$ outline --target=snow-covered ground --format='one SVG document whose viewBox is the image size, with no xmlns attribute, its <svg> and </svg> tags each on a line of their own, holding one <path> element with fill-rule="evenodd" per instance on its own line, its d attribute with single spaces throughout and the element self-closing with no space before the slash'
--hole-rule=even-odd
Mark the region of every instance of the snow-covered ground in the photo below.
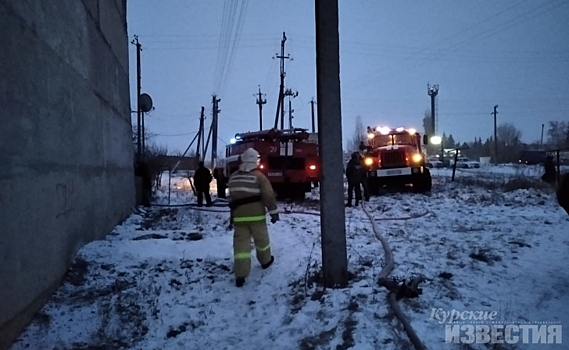
<svg viewBox="0 0 569 350">
<path fill-rule="evenodd" d="M 265 271 L 254 261 L 251 274 L 243 288 L 235 288 L 232 272 L 232 232 L 227 229 L 228 215 L 221 206 L 212 208 L 215 212 L 197 211 L 189 207 L 155 207 L 142 215 L 134 214 L 103 240 L 90 243 L 81 249 L 63 284 L 10 349 L 333 349 L 411 349 L 411 342 L 387 305 L 387 290 L 377 284 L 377 276 L 384 264 L 384 253 L 362 208 L 346 209 L 347 245 L 350 276 L 349 288 L 330 290 L 320 286 L 321 251 L 319 217 L 312 214 L 319 209 L 317 201 L 309 200 L 303 205 L 280 203 L 282 211 L 306 211 L 311 214 L 283 213 L 280 222 L 269 226 L 275 264 Z M 515 344 L 445 344 L 445 328 L 451 325 L 444 312 L 486 311 L 498 325 L 558 325 L 569 327 L 569 217 L 557 206 L 552 189 L 501 191 L 450 181 L 445 170 L 434 171 L 433 194 L 389 193 L 372 199 L 368 206 L 393 250 L 395 266 L 392 276 L 400 280 L 420 276 L 426 278 L 419 298 L 400 299 L 400 305 L 419 337 L 429 349 L 569 349 L 569 336 L 564 335 L 562 345 L 523 344 L 522 334 Z M 183 186 L 183 180 L 177 179 L 170 194 L 170 204 L 177 204 L 195 200 Z M 159 203 L 168 203 L 166 187 L 159 192 Z M 481 321 L 461 320 L 460 325 L 476 325 Z"/>
<path fill-rule="evenodd" d="M 483 165 L 479 168 L 473 169 L 472 168 L 464 169 L 457 168 L 456 172 L 457 176 L 460 174 L 482 174 L 486 176 L 496 176 L 519 177 L 525 177 L 538 178 L 542 176 L 544 172 L 544 169 L 542 165 L 533 165 L 511 164 L 496 165 L 498 166 L 490 165 Z M 452 168 L 447 168 L 443 169 L 432 169 L 432 171 L 448 175 L 452 174 Z M 560 166 L 561 173 L 565 173 L 569 172 L 569 166 L 565 165 Z"/>
</svg>

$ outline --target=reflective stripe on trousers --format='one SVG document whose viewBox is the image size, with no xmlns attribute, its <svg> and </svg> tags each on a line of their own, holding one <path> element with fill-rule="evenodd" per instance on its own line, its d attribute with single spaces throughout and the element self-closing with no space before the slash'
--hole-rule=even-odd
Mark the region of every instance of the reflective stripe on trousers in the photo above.
<svg viewBox="0 0 569 350">
<path fill-rule="evenodd" d="M 263 221 L 267 218 L 266 217 L 265 215 L 260 215 L 258 216 L 253 216 L 239 217 L 235 217 L 233 218 L 233 222 L 250 222 Z"/>
<path fill-rule="evenodd" d="M 236 277 L 246 277 L 249 275 L 251 267 L 251 239 L 253 239 L 256 249 L 256 256 L 259 263 L 264 264 L 268 263 L 271 258 L 271 253 L 269 237 L 266 222 L 264 221 L 248 222 L 238 225 L 234 225 L 234 241 L 233 245 L 234 249 L 234 271 Z"/>
</svg>

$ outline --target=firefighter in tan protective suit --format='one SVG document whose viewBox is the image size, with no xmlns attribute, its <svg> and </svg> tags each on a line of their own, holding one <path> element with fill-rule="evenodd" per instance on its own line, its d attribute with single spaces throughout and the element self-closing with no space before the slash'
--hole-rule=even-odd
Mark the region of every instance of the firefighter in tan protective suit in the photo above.
<svg viewBox="0 0 569 350">
<path fill-rule="evenodd" d="M 269 238 L 266 220 L 266 208 L 271 217 L 271 223 L 279 221 L 278 209 L 273 189 L 268 179 L 258 170 L 259 154 L 255 149 L 249 147 L 241 156 L 241 163 L 238 170 L 232 174 L 228 182 L 228 186 L 231 199 L 230 204 L 232 221 L 234 229 L 234 267 L 237 288 L 243 286 L 245 279 L 250 274 L 251 264 L 251 236 L 253 239 L 256 250 L 256 256 L 263 269 L 268 268 L 274 262 L 274 258 L 271 254 Z"/>
</svg>

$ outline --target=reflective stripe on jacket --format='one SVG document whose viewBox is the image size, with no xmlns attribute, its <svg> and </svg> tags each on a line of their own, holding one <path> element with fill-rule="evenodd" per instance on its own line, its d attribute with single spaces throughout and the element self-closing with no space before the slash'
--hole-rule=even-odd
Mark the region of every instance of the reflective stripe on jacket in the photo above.
<svg viewBox="0 0 569 350">
<path fill-rule="evenodd" d="M 233 223 L 243 223 L 265 221 L 266 207 L 270 214 L 278 213 L 278 209 L 276 200 L 273 189 L 268 179 L 259 170 L 255 169 L 249 172 L 239 170 L 232 174 L 228 182 L 228 186 L 230 194 L 232 200 L 238 200 L 253 196 L 261 196 L 261 201 L 257 201 L 241 205 L 232 210 Z"/>
</svg>

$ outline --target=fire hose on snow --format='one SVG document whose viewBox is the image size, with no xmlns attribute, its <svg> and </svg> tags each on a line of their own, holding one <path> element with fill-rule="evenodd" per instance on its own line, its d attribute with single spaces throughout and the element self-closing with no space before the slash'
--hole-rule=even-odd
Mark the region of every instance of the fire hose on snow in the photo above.
<svg viewBox="0 0 569 350">
<path fill-rule="evenodd" d="M 395 315 L 403 326 L 411 342 L 416 350 L 426 350 L 426 348 L 421 341 L 400 308 L 397 301 L 396 293 L 390 285 L 388 278 L 394 267 L 393 255 L 390 247 L 386 239 L 381 235 L 376 223 L 377 219 L 373 217 L 366 207 L 367 206 L 362 202 L 362 208 L 369 219 L 376 237 L 382 244 L 385 254 L 385 260 L 386 264 L 379 274 L 379 283 L 390 291 L 388 296 L 390 305 L 393 310 Z M 429 212 L 427 212 L 421 216 L 425 215 Z M 409 217 L 410 219 L 415 217 Z"/>
<path fill-rule="evenodd" d="M 374 218 L 364 203 L 362 203 L 361 207 L 372 224 L 372 228 L 376 237 L 382 244 L 385 254 L 385 258 L 386 264 L 379 274 L 378 278 L 379 284 L 385 287 L 389 290 L 388 301 L 395 315 L 403 326 L 411 342 L 416 350 L 427 350 L 406 318 L 398 304 L 396 287 L 388 279 L 389 274 L 391 273 L 394 267 L 393 255 L 390 247 L 386 239 L 382 236 L 375 221 L 394 220 L 408 220 L 418 218 L 427 215 L 429 211 L 406 217 L 382 218 Z M 229 208 L 225 205 L 219 206 L 215 209 L 211 207 L 199 207 L 192 203 L 186 204 L 172 204 L 166 205 L 152 204 L 156 207 L 188 207 L 195 210 L 201 211 L 223 213 L 230 212 Z M 286 208 L 278 212 L 281 214 L 299 214 L 321 216 L 319 211 L 294 210 L 295 209 Z"/>
</svg>

